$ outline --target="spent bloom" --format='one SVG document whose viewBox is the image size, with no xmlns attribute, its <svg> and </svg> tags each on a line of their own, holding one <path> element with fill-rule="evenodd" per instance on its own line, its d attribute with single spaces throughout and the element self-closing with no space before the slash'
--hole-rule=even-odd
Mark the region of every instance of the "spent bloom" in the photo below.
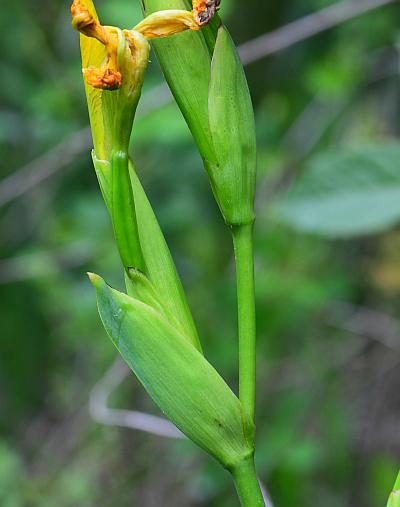
<svg viewBox="0 0 400 507">
<path fill-rule="evenodd" d="M 81 49 L 83 73 L 93 137 L 95 157 L 100 160 L 110 160 L 112 151 L 118 149 L 127 152 L 135 112 L 139 100 L 144 78 L 144 74 L 148 64 L 150 48 L 148 41 L 155 38 L 164 38 L 188 30 L 198 31 L 203 23 L 197 19 L 202 6 L 195 0 L 195 7 L 193 11 L 178 9 L 160 10 L 149 15 L 132 29 L 122 29 L 112 26 L 103 26 L 99 20 L 92 0 L 74 0 L 71 7 L 72 26 L 81 33 Z M 208 8 L 205 1 L 204 8 Z"/>
<path fill-rule="evenodd" d="M 210 21 L 217 8 L 219 0 L 193 0 L 193 11 L 175 9 L 159 11 L 148 16 L 131 30 L 121 30 L 115 27 L 101 26 L 91 0 L 74 0 L 71 7 L 72 21 L 73 27 L 86 37 L 95 39 L 103 45 L 107 55 L 99 67 L 92 65 L 83 68 L 83 73 L 87 83 L 96 88 L 107 90 L 115 90 L 121 88 L 123 79 L 121 71 L 121 58 L 125 57 L 121 53 L 121 37 L 125 37 L 129 49 L 132 54 L 138 51 L 138 33 L 146 40 L 167 37 L 189 29 L 198 30 L 205 24 Z M 85 52 L 85 44 L 82 49 L 83 57 Z"/>
</svg>

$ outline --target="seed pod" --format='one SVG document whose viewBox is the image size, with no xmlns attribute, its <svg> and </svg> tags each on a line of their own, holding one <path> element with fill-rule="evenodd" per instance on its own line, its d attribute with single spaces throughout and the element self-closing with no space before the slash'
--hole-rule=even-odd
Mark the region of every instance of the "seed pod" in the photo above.
<svg viewBox="0 0 400 507">
<path fill-rule="evenodd" d="M 227 223 L 233 226 L 247 224 L 254 221 L 254 202 L 256 171 L 256 147 L 253 109 L 245 75 L 234 45 L 226 29 L 216 14 L 210 25 L 197 32 L 192 31 L 166 39 L 153 41 L 153 45 L 167 81 L 191 131 L 203 159 L 216 200 Z M 186 0 L 142 0 L 145 15 L 163 9 L 175 9 L 190 8 L 190 3 Z"/>
<path fill-rule="evenodd" d="M 158 307 L 151 306 L 110 288 L 99 276 L 90 274 L 90 278 L 96 289 L 99 312 L 105 328 L 112 341 L 152 398 L 168 418 L 193 441 L 223 464 L 226 468 L 231 469 L 239 462 L 253 454 L 252 435 L 254 430 L 252 422 L 247 419 L 242 410 L 240 402 L 211 364 L 164 318 Z M 154 300 L 154 292 L 147 299 L 148 303 Z M 141 290 L 145 290 L 145 284 Z"/>
</svg>

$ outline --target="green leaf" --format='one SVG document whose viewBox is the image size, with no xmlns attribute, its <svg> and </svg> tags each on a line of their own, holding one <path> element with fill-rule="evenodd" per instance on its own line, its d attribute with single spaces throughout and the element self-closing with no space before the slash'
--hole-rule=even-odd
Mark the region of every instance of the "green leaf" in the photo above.
<svg viewBox="0 0 400 507">
<path fill-rule="evenodd" d="M 379 232 L 390 228 L 400 220 L 400 173 L 399 169 L 400 145 L 395 143 L 384 145 L 369 146 L 362 149 L 339 152 L 328 152 L 312 159 L 276 208 L 279 219 L 300 230 L 330 237 L 352 237 Z"/>
<path fill-rule="evenodd" d="M 131 180 L 135 204 L 141 248 L 145 261 L 147 275 L 154 287 L 164 307 L 168 309 L 171 319 L 175 326 L 181 330 L 183 334 L 197 349 L 201 350 L 199 338 L 178 273 L 166 242 L 150 203 L 131 163 L 130 170 Z"/>
<path fill-rule="evenodd" d="M 397 479 L 392 492 L 390 495 L 388 502 L 387 507 L 400 507 L 400 472 L 397 477 Z"/>
<path fill-rule="evenodd" d="M 235 464 L 253 453 L 250 437 L 254 431 L 252 423 L 246 420 L 241 408 L 240 402 L 221 377 L 201 353 L 179 334 L 157 309 L 110 288 L 99 276 L 91 274 L 90 278 L 97 291 L 98 308 L 104 326 L 112 341 L 152 398 L 170 420 L 193 441 L 217 459 L 227 468 L 233 468 Z"/>
</svg>

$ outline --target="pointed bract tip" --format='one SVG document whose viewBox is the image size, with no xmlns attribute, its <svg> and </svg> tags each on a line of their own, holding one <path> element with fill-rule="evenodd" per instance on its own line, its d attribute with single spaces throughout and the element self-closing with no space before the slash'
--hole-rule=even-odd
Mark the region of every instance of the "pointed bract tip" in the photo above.
<svg viewBox="0 0 400 507">
<path fill-rule="evenodd" d="M 99 288 L 103 283 L 105 283 L 103 279 L 98 275 L 90 272 L 87 272 L 87 276 L 88 276 L 90 281 L 95 288 Z"/>
</svg>

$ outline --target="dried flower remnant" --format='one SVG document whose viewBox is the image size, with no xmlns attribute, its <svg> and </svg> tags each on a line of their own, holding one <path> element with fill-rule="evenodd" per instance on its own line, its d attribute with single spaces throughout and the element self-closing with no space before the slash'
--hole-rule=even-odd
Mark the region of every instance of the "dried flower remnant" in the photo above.
<svg viewBox="0 0 400 507">
<path fill-rule="evenodd" d="M 87 68 L 82 70 L 87 83 L 95 88 L 106 90 L 110 90 L 110 91 L 119 89 L 122 85 L 122 77 L 121 73 L 108 68 L 104 70 L 100 69 L 92 68 Z"/>
<path fill-rule="evenodd" d="M 107 57 L 105 63 L 99 68 L 90 67 L 83 69 L 83 74 L 88 84 L 96 88 L 107 90 L 114 90 L 119 89 L 122 85 L 122 75 L 119 70 L 118 61 L 118 35 L 117 30 L 112 27 L 103 27 L 95 17 L 90 13 L 88 8 L 79 0 L 74 0 L 71 6 L 72 22 L 72 26 L 84 35 L 88 37 L 96 39 L 105 46 L 107 53 Z"/>
<path fill-rule="evenodd" d="M 194 17 L 199 26 L 202 26 L 207 24 L 212 20 L 220 6 L 220 0 L 193 0 L 193 11 Z"/>
<path fill-rule="evenodd" d="M 98 68 L 92 66 L 83 69 L 83 74 L 87 83 L 94 88 L 106 90 L 116 90 L 121 88 L 123 79 L 120 67 L 119 56 L 119 47 L 122 34 L 121 30 L 115 27 L 102 26 L 95 15 L 92 15 L 84 0 L 74 0 L 71 7 L 72 21 L 72 26 L 87 37 L 96 39 L 104 46 L 107 55 L 103 64 Z M 135 33 L 140 35 L 142 39 L 149 40 L 155 38 L 164 38 L 188 30 L 198 30 L 202 28 L 195 18 L 193 12 L 182 10 L 162 10 L 154 13 L 147 17 L 131 30 L 124 30 L 123 35 L 128 43 L 133 57 L 137 49 L 135 42 Z"/>
</svg>

